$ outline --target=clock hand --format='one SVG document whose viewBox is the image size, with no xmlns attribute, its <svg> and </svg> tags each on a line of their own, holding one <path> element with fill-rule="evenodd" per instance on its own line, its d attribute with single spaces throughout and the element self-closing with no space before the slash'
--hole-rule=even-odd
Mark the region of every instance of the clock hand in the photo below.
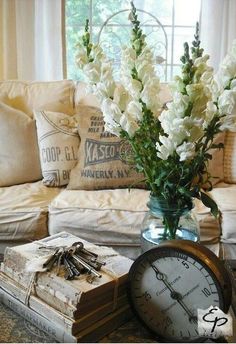
<svg viewBox="0 0 236 344">
<path fill-rule="evenodd" d="M 156 266 L 150 263 L 149 263 L 152 268 L 155 272 L 156 276 L 157 279 L 162 281 L 165 285 L 170 291 L 170 294 L 171 298 L 176 300 L 186 312 L 188 314 L 190 323 L 191 321 L 196 322 L 197 320 L 195 316 L 193 314 L 188 308 L 182 300 L 183 297 L 182 296 L 179 292 L 176 292 L 166 278 L 166 275 L 161 272 L 160 271 Z"/>
</svg>

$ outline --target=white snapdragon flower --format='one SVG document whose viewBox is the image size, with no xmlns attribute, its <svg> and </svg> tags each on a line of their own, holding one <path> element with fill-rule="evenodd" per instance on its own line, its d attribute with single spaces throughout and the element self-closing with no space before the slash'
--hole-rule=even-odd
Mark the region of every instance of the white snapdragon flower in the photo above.
<svg viewBox="0 0 236 344">
<path fill-rule="evenodd" d="M 136 120 L 131 113 L 126 113 L 126 112 L 122 114 L 120 121 L 121 128 L 126 131 L 131 138 L 133 137 L 135 133 L 139 128 L 139 126 Z"/>
<path fill-rule="evenodd" d="M 132 70 L 135 66 L 136 57 L 136 53 L 134 49 L 131 46 L 130 48 L 125 46 L 125 47 L 122 48 L 121 53 L 121 60 L 120 71 L 121 81 L 128 89 L 128 84 L 130 84 L 133 78 L 132 77 L 131 72 Z"/>
<path fill-rule="evenodd" d="M 236 91 L 236 79 L 233 79 L 230 84 L 230 88 L 232 91 Z"/>
<path fill-rule="evenodd" d="M 184 140 L 190 141 L 192 142 L 197 140 L 203 135 L 203 131 L 202 126 L 203 120 L 195 119 L 191 119 L 193 118 L 186 116 L 188 117 L 181 118 L 177 118 L 172 122 L 172 126 L 171 131 L 169 134 L 170 138 L 171 138 L 175 141 L 177 145 L 181 144 Z"/>
<path fill-rule="evenodd" d="M 236 57 L 235 59 L 232 55 L 228 54 L 229 55 L 226 55 L 223 61 L 217 74 L 223 85 L 223 87 L 225 87 L 229 84 L 230 80 L 236 76 Z"/>
<path fill-rule="evenodd" d="M 236 74 L 236 58 L 230 54 L 229 54 L 227 55 L 226 55 L 221 64 L 221 69 L 222 69 L 226 72 L 224 73 L 230 77 L 234 77 Z"/>
<path fill-rule="evenodd" d="M 159 79 L 153 78 L 154 79 L 149 79 L 149 81 L 145 83 L 144 87 L 140 95 L 141 100 L 146 104 L 147 108 L 151 110 L 155 116 L 160 110 L 161 108 L 161 103 L 159 97 L 160 86 L 159 83 Z"/>
<path fill-rule="evenodd" d="M 205 119 L 203 125 L 204 130 L 206 128 L 207 128 L 210 123 L 215 116 L 217 115 L 218 111 L 217 107 L 214 103 L 213 101 L 209 101 L 208 100 L 207 105 L 205 113 Z"/>
<path fill-rule="evenodd" d="M 105 58 L 105 57 L 104 53 L 102 49 L 98 44 L 94 44 L 91 51 L 90 56 L 92 58 L 97 61 L 98 61 L 102 62 Z"/>
<path fill-rule="evenodd" d="M 142 83 L 138 80 L 134 79 L 130 79 L 127 85 L 127 89 L 129 90 L 131 97 L 135 99 L 139 99 L 140 98 L 140 94 L 142 87 Z"/>
<path fill-rule="evenodd" d="M 193 118 L 195 119 L 190 118 L 191 122 L 192 122 L 189 127 L 189 137 L 188 141 L 192 142 L 196 142 L 198 140 L 202 137 L 203 137 L 204 133 L 204 127 L 203 129 L 204 119 L 202 118 L 198 118 L 200 119 Z"/>
<path fill-rule="evenodd" d="M 104 129 L 104 130 L 113 134 L 119 137 L 120 135 L 121 129 L 120 125 L 117 125 L 117 123 L 113 121 L 111 123 L 105 122 Z"/>
<path fill-rule="evenodd" d="M 172 124 L 172 128 L 169 134 L 169 138 L 174 142 L 176 146 L 182 143 L 183 141 L 184 140 L 189 137 L 189 133 L 186 127 L 184 126 L 183 119 L 175 119 L 173 123 Z"/>
<path fill-rule="evenodd" d="M 174 120 L 176 117 L 176 115 L 174 111 L 171 111 L 171 109 L 167 110 L 163 110 L 159 117 L 159 121 L 161 122 L 161 125 L 163 129 L 166 134 L 170 134 L 171 133 L 173 128 L 172 124 Z"/>
<path fill-rule="evenodd" d="M 196 67 L 203 66 L 201 65 L 206 65 L 207 67 L 206 63 L 209 59 L 211 57 L 207 54 L 206 54 L 203 56 L 199 57 L 195 59 L 194 64 Z"/>
<path fill-rule="evenodd" d="M 179 96 L 181 97 L 176 97 L 180 103 L 181 105 L 182 111 L 178 111 L 178 106 L 173 102 L 169 104 L 168 105 L 169 109 L 167 110 L 163 110 L 159 118 L 162 127 L 165 133 L 175 139 L 176 143 L 179 144 L 188 136 L 189 136 L 189 131 L 187 127 L 186 128 L 186 123 L 190 120 L 189 117 L 182 117 L 187 106 L 187 103 L 183 105 L 183 102 L 181 101 L 182 95 Z M 185 95 L 182 99 L 186 99 Z"/>
<path fill-rule="evenodd" d="M 101 111 L 102 111 L 106 122 L 109 122 L 107 123 L 114 121 L 118 124 L 120 123 L 120 119 L 122 115 L 122 113 L 118 105 L 113 101 L 109 98 L 104 98 L 101 105 Z"/>
<path fill-rule="evenodd" d="M 135 66 L 137 70 L 139 79 L 142 80 L 143 83 L 147 82 L 149 79 L 155 76 L 154 61 L 154 57 L 152 51 L 146 46 L 143 50 L 142 52 L 137 58 L 135 62 Z"/>
<path fill-rule="evenodd" d="M 207 85 L 211 85 L 212 82 L 214 77 L 213 74 L 213 68 L 210 72 L 210 70 L 203 71 L 205 72 L 201 75 L 200 81 Z"/>
<path fill-rule="evenodd" d="M 103 115 L 105 123 L 105 131 L 108 131 L 115 135 L 119 136 L 121 130 L 120 121 L 122 114 L 118 106 L 111 99 L 107 98 L 104 98 L 101 104 L 101 110 L 103 113 Z"/>
<path fill-rule="evenodd" d="M 212 95 L 212 99 L 215 103 L 222 92 L 223 92 L 224 88 L 222 81 L 220 78 L 219 73 L 215 75 L 209 86 Z"/>
<path fill-rule="evenodd" d="M 222 117 L 220 122 L 221 122 L 220 130 L 223 131 L 228 130 L 232 132 L 236 132 L 236 115 L 234 114 L 230 114 L 232 115 L 228 115 L 224 117 Z"/>
<path fill-rule="evenodd" d="M 234 108 L 234 113 L 226 116 L 222 117 L 220 121 L 221 123 L 220 130 L 223 131 L 228 130 L 232 132 L 236 132 L 236 116 L 235 111 L 236 113 L 236 108 Z"/>
<path fill-rule="evenodd" d="M 197 68 L 195 72 L 194 79 L 197 83 L 199 81 L 204 73 L 207 73 L 212 74 L 213 72 L 213 68 L 207 65 L 207 60 L 209 59 L 209 55 L 205 54 L 207 55 L 205 55 L 201 57 L 196 58 L 194 62 L 195 67 Z"/>
<path fill-rule="evenodd" d="M 100 78 L 101 69 L 101 65 L 99 63 L 93 62 L 87 63 L 84 67 L 83 71 L 89 83 L 95 83 L 99 82 Z"/>
<path fill-rule="evenodd" d="M 204 93 L 204 85 L 201 83 L 197 83 L 195 84 L 190 84 L 186 86 L 186 91 L 189 96 L 189 100 L 192 102 L 196 102 L 201 98 L 203 93 Z"/>
<path fill-rule="evenodd" d="M 113 79 L 108 80 L 110 79 L 105 80 L 107 79 L 103 80 L 104 89 L 106 90 L 106 96 L 111 97 L 109 98 L 113 98 L 114 92 L 116 85 Z"/>
<path fill-rule="evenodd" d="M 205 111 L 207 104 L 208 101 L 211 100 L 211 94 L 210 94 L 208 89 L 204 87 L 203 90 L 203 92 L 197 97 L 195 101 L 194 102 L 194 98 L 192 101 L 193 103 L 191 112 L 191 116 L 194 118 L 203 118 L 205 114 Z"/>
<path fill-rule="evenodd" d="M 176 117 L 183 117 L 184 113 L 186 110 L 189 104 L 190 100 L 188 95 L 184 95 L 178 92 L 175 92 L 173 95 L 173 102 L 169 104 L 168 105 L 169 108 L 176 112 Z"/>
<path fill-rule="evenodd" d="M 121 53 L 121 68 L 124 68 L 122 69 L 127 70 L 127 73 L 130 73 L 130 70 L 135 66 L 136 54 L 135 50 L 131 47 L 128 47 L 126 46 L 122 48 Z"/>
<path fill-rule="evenodd" d="M 78 52 L 76 56 L 76 62 L 77 66 L 81 69 L 85 68 L 84 67 L 89 61 L 88 62 L 87 52 L 85 48 L 82 44 L 78 44 L 78 48 L 79 48 Z"/>
<path fill-rule="evenodd" d="M 136 51 L 140 50 L 142 47 L 146 45 L 145 38 L 146 36 L 143 34 L 142 36 L 136 39 L 136 37 L 131 38 L 132 40 L 133 45 Z M 132 34 L 131 35 L 132 37 Z"/>
<path fill-rule="evenodd" d="M 111 61 L 103 61 L 101 64 L 101 78 L 102 80 L 105 79 L 113 80 L 113 76 L 112 65 Z"/>
<path fill-rule="evenodd" d="M 185 85 L 181 77 L 179 76 L 175 76 L 174 79 L 174 81 L 170 82 L 169 86 L 173 93 L 180 92 L 180 93 L 184 91 Z"/>
<path fill-rule="evenodd" d="M 173 137 L 178 135 L 178 144 L 180 144 L 183 140 L 187 140 L 193 142 L 199 139 L 204 134 L 202 126 L 203 124 L 203 120 L 202 118 L 198 119 L 187 116 L 185 117 L 179 120 L 179 118 L 174 120 L 173 122 L 173 126 L 172 133 Z"/>
<path fill-rule="evenodd" d="M 122 112 L 123 111 L 125 110 L 130 99 L 130 97 L 129 93 L 125 88 L 123 85 L 119 84 L 120 85 L 116 85 L 116 87 L 114 91 L 114 102 L 118 105 Z"/>
<path fill-rule="evenodd" d="M 105 86 L 102 82 L 98 82 L 98 83 L 94 85 L 95 84 L 91 84 L 91 86 L 92 94 L 93 92 L 98 99 L 101 104 L 104 98 L 108 98 L 109 97 L 107 92 L 107 88 Z"/>
<path fill-rule="evenodd" d="M 170 125 L 170 129 L 169 136 L 175 140 L 177 145 L 181 143 L 185 138 L 189 136 L 189 131 L 186 125 L 188 123 L 185 123 L 189 120 L 189 117 L 185 118 L 180 118 L 176 117 L 178 118 L 174 118 L 172 122 L 172 125 Z M 187 121 L 186 120 L 187 118 Z"/>
<path fill-rule="evenodd" d="M 235 104 L 236 92 L 231 90 L 224 90 L 224 92 L 219 96 L 218 101 L 218 106 L 220 115 L 224 115 L 231 114 L 233 110 Z"/>
<path fill-rule="evenodd" d="M 153 64 L 155 63 L 155 60 L 153 52 L 150 48 L 146 45 L 143 49 L 141 53 L 137 58 L 136 63 L 136 67 L 138 67 L 139 62 L 140 64 L 144 61 L 148 61 L 148 63 Z"/>
<path fill-rule="evenodd" d="M 167 160 L 169 156 L 171 156 L 174 152 L 176 148 L 175 142 L 168 137 L 160 135 L 159 137 L 160 143 L 158 141 L 156 144 L 157 155 L 160 159 L 165 160 Z M 162 144 L 162 145 L 160 144 L 161 142 Z"/>
<path fill-rule="evenodd" d="M 114 92 L 116 85 L 114 81 L 112 70 L 112 65 L 110 61 L 103 61 L 101 65 L 101 71 L 100 78 L 100 82 L 104 84 L 104 89 L 106 89 L 106 95 L 109 97 L 113 97 Z"/>
<path fill-rule="evenodd" d="M 131 100 L 128 104 L 126 109 L 126 113 L 127 113 L 133 117 L 131 118 L 133 118 L 138 121 L 141 121 L 143 117 L 142 106 L 140 102 L 136 100 Z"/>
<path fill-rule="evenodd" d="M 175 113 L 168 110 L 164 110 L 161 115 L 161 125 L 164 131 L 168 136 L 174 142 L 176 146 L 181 144 L 185 140 L 194 142 L 195 141 L 202 137 L 204 133 L 203 128 L 203 118 L 198 119 L 187 116 L 183 118 L 177 117 L 176 118 Z"/>
<path fill-rule="evenodd" d="M 177 153 L 180 157 L 180 161 L 185 161 L 191 159 L 195 156 L 195 144 L 191 142 L 184 142 L 184 143 L 177 147 L 176 150 Z"/>
<path fill-rule="evenodd" d="M 154 67 L 150 64 L 149 65 L 148 61 L 143 61 L 143 63 L 139 65 L 139 67 L 137 69 L 139 79 L 142 80 L 143 84 L 144 84 L 154 76 L 152 75 L 155 75 Z"/>
<path fill-rule="evenodd" d="M 191 116 L 197 118 L 202 118 L 205 112 L 206 106 L 208 101 L 211 100 L 211 93 L 210 88 L 203 83 L 204 82 L 199 82 L 199 83 L 187 85 L 186 90 L 189 96 L 189 98 L 192 103 L 192 105 Z"/>
</svg>

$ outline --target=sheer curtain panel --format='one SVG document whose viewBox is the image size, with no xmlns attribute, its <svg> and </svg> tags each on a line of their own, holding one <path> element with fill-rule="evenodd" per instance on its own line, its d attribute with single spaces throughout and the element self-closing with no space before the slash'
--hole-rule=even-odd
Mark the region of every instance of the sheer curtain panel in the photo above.
<svg viewBox="0 0 236 344">
<path fill-rule="evenodd" d="M 233 40 L 236 39 L 236 0 L 202 0 L 201 21 L 201 36 L 202 44 L 204 48 L 206 53 L 210 54 L 210 64 L 217 70 L 220 63 L 230 48 Z"/>
<path fill-rule="evenodd" d="M 63 79 L 64 75 L 64 34 L 64 0 L 0 0 L 0 79 L 40 80 L 56 80 Z"/>
</svg>

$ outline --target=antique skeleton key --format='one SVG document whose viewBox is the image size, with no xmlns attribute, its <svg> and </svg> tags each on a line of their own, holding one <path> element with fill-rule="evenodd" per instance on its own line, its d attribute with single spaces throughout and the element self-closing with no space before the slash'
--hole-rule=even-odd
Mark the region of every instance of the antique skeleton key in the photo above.
<svg viewBox="0 0 236 344">
<path fill-rule="evenodd" d="M 46 270 L 51 270 L 51 269 L 54 264 L 58 259 L 58 255 L 59 249 L 58 247 L 53 254 L 44 262 L 43 267 L 44 268 L 48 269 Z"/>
<path fill-rule="evenodd" d="M 64 254 L 63 261 L 64 265 L 66 269 L 66 271 L 65 278 L 69 280 L 74 279 L 75 275 L 65 255 Z"/>
<path fill-rule="evenodd" d="M 77 255 L 73 254 L 72 257 L 75 261 L 79 263 L 84 267 L 87 269 L 88 273 L 92 273 L 97 277 L 101 278 L 103 276 L 100 274 L 93 268 L 88 264 L 81 258 Z"/>
</svg>

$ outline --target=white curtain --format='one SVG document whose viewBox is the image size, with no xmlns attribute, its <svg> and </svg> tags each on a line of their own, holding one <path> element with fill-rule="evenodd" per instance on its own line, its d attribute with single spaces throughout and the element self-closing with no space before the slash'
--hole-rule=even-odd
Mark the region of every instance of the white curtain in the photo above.
<svg viewBox="0 0 236 344">
<path fill-rule="evenodd" d="M 56 80 L 63 79 L 64 75 L 64 42 L 63 27 L 64 23 L 63 0 L 0 0 L 0 79 L 38 80 Z"/>
<path fill-rule="evenodd" d="M 236 39 L 236 0 L 202 0 L 201 20 L 200 21 L 202 46 L 204 47 L 206 53 L 210 55 L 209 63 L 217 70 L 221 61 L 229 50 L 234 39 Z"/>
</svg>

